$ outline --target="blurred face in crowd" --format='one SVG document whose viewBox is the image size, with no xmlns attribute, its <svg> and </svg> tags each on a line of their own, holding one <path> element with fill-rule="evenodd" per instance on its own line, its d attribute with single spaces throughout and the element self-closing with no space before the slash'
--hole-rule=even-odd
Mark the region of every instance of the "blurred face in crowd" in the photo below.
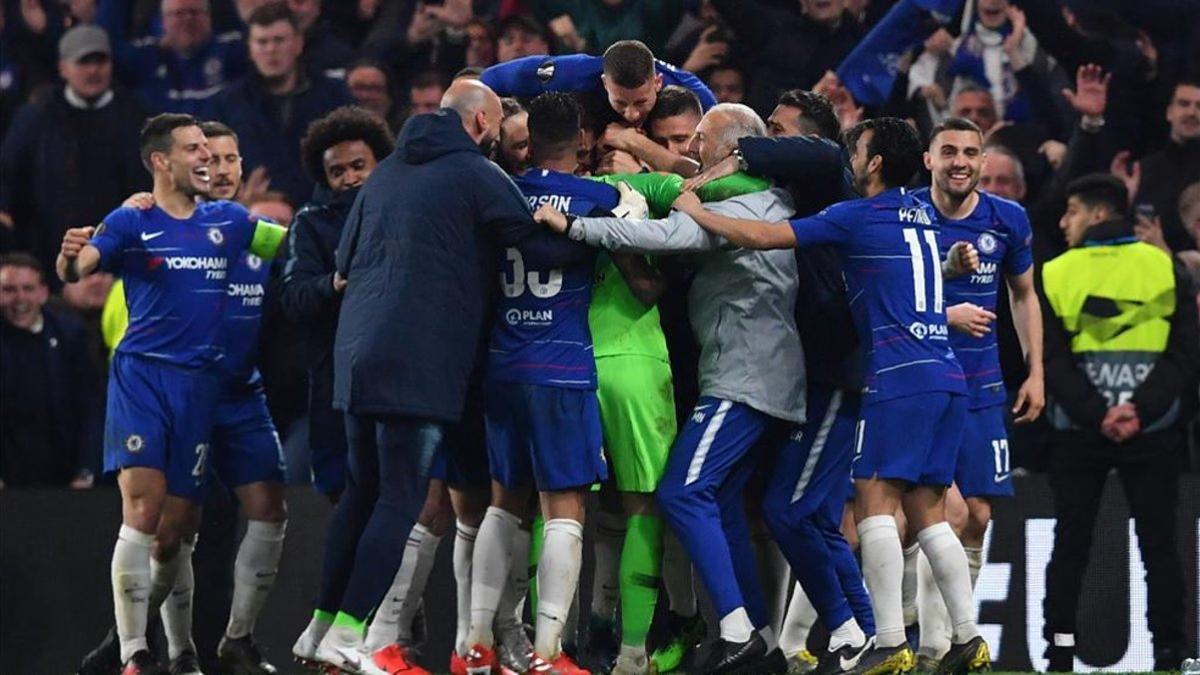
<svg viewBox="0 0 1200 675">
<path fill-rule="evenodd" d="M 624 120 L 629 126 L 640 127 L 657 101 L 657 92 L 662 88 L 662 75 L 656 74 L 637 87 L 629 88 L 620 86 L 606 75 L 602 75 L 602 82 L 607 94 L 609 104 Z"/>
<path fill-rule="evenodd" d="M 242 22 L 246 23 L 251 13 L 260 6 L 267 4 L 270 0 L 235 0 L 236 10 Z"/>
<path fill-rule="evenodd" d="M 8 323 L 19 329 L 30 330 L 40 318 L 42 308 L 49 298 L 49 291 L 38 271 L 24 266 L 10 265 L 0 268 L 0 313 Z"/>
<path fill-rule="evenodd" d="M 777 105 L 767 120 L 768 135 L 772 137 L 793 136 L 804 135 L 804 131 L 799 122 L 804 113 L 797 107 L 786 105 Z"/>
<path fill-rule="evenodd" d="M 836 23 L 840 19 L 845 8 L 845 4 L 844 0 L 801 0 L 803 11 L 810 19 L 819 23 L 830 24 Z"/>
<path fill-rule="evenodd" d="M 112 287 L 114 279 L 112 275 L 104 272 L 97 272 L 81 278 L 78 282 L 64 285 L 62 292 L 63 298 L 72 308 L 86 312 L 102 311 Z"/>
<path fill-rule="evenodd" d="M 931 172 L 934 188 L 944 194 L 956 199 L 963 199 L 971 193 L 979 183 L 981 170 L 984 159 L 981 136 L 974 131 L 946 130 L 932 138 L 928 149 L 924 154 L 924 166 Z"/>
<path fill-rule="evenodd" d="M 237 142 L 232 136 L 217 136 L 208 138 L 208 144 L 211 155 L 209 166 L 210 174 L 210 181 L 209 198 L 215 200 L 233 200 L 240 188 L 242 177 L 242 163 Z"/>
<path fill-rule="evenodd" d="M 529 161 L 530 148 L 527 112 L 520 112 L 510 116 L 502 122 L 499 146 L 501 165 L 510 173 L 515 175 L 523 172 L 528 167 Z"/>
<path fill-rule="evenodd" d="M 995 152 L 985 154 L 979 185 L 981 189 L 997 196 L 1019 202 L 1023 200 L 1026 194 L 1026 186 L 1018 171 L 1016 161 L 1011 155 Z"/>
<path fill-rule="evenodd" d="M 649 137 L 658 144 L 679 155 L 689 156 L 689 144 L 699 125 L 701 118 L 693 112 L 686 112 L 682 114 L 655 119 L 649 124 L 648 133 Z"/>
<path fill-rule="evenodd" d="M 436 112 L 440 109 L 440 103 L 445 90 L 439 85 L 434 85 L 410 89 L 410 98 L 411 114 L 420 114 Z"/>
<path fill-rule="evenodd" d="M 743 103 L 745 90 L 744 79 L 740 71 L 730 68 L 724 68 L 714 72 L 709 79 L 710 88 L 719 103 Z"/>
<path fill-rule="evenodd" d="M 319 0 L 287 0 L 287 4 L 292 13 L 296 16 L 302 31 L 307 32 L 315 23 L 319 17 L 320 13 L 320 4 Z"/>
<path fill-rule="evenodd" d="M 69 0 L 65 3 L 71 17 L 79 23 L 94 23 L 97 12 L 97 0 Z"/>
<path fill-rule="evenodd" d="M 1007 21 L 1007 12 L 1010 4 L 1008 0 L 979 0 L 978 7 L 978 21 L 987 28 L 994 30 L 998 29 L 1004 25 Z"/>
<path fill-rule="evenodd" d="M 208 0 L 162 0 L 163 43 L 178 52 L 188 54 L 193 53 L 210 40 L 212 31 L 211 18 Z"/>
<path fill-rule="evenodd" d="M 99 52 L 89 54 L 74 62 L 63 60 L 59 62 L 60 75 L 73 92 L 85 100 L 95 100 L 111 88 L 112 80 L 112 61 L 109 55 Z"/>
<path fill-rule="evenodd" d="M 544 54 L 549 53 L 549 47 L 544 38 L 538 33 L 529 31 L 520 26 L 511 26 L 501 35 L 497 49 L 497 62 L 505 62 L 525 56 Z"/>
<path fill-rule="evenodd" d="M 467 26 L 468 43 L 466 54 L 466 67 L 487 67 L 496 63 L 497 55 L 496 42 L 487 24 L 480 21 L 474 21 Z"/>
<path fill-rule="evenodd" d="M 289 225 L 294 217 L 295 211 L 293 207 L 285 201 L 278 199 L 268 199 L 254 203 L 249 207 L 250 213 L 254 216 L 268 219 L 285 227 Z"/>
<path fill-rule="evenodd" d="M 151 153 L 149 159 L 156 175 L 162 172 L 169 174 L 173 187 L 191 198 L 201 195 L 207 195 L 210 188 L 210 164 L 212 157 L 205 137 L 199 126 L 178 127 L 172 131 L 172 146 L 168 153 Z"/>
<path fill-rule="evenodd" d="M 1200 138 L 1200 88 L 1189 84 L 1180 84 L 1176 89 L 1167 110 L 1166 117 L 1171 129 L 1171 139 L 1177 143 L 1182 143 Z"/>
<path fill-rule="evenodd" d="M 369 110 L 382 118 L 386 118 L 391 107 L 391 100 L 387 85 L 387 80 L 385 75 L 378 67 L 367 65 L 352 68 L 346 75 L 346 82 L 351 94 L 358 105 Z"/>
<path fill-rule="evenodd" d="M 266 26 L 251 25 L 249 37 L 249 53 L 257 71 L 266 80 L 277 80 L 289 77 L 295 72 L 297 62 L 303 49 L 303 38 L 288 21 L 282 20 Z"/>
<path fill-rule="evenodd" d="M 952 108 L 952 115 L 967 118 L 976 124 L 985 135 L 996 123 L 998 116 L 994 102 L 990 94 L 983 91 L 968 90 L 959 93 L 955 98 Z"/>
<path fill-rule="evenodd" d="M 377 161 L 368 144 L 360 140 L 351 140 L 336 144 L 326 149 L 322 157 L 322 161 L 327 182 L 332 190 L 336 193 L 360 187 L 376 167 Z"/>
<path fill-rule="evenodd" d="M 1089 206 L 1076 195 L 1072 195 L 1068 198 L 1066 211 L 1060 220 L 1060 227 L 1069 246 L 1078 246 L 1084 239 L 1084 235 L 1089 228 L 1110 218 L 1111 214 L 1110 209 L 1103 205 Z"/>
</svg>

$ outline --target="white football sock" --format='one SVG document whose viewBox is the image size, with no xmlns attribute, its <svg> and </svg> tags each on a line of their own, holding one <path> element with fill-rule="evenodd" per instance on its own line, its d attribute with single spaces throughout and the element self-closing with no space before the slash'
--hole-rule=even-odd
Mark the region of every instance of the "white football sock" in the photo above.
<svg viewBox="0 0 1200 675">
<path fill-rule="evenodd" d="M 538 568 L 538 601 L 534 647 L 537 654 L 549 662 L 558 657 L 563 631 L 575 596 L 582 560 L 582 548 L 583 528 L 581 523 L 571 519 L 557 518 L 546 520 L 544 531 L 544 546 Z"/>
<path fill-rule="evenodd" d="M 922 549 L 928 558 L 935 579 L 944 599 L 953 627 L 953 642 L 961 644 L 979 635 L 975 620 L 975 609 L 967 560 L 961 544 L 948 523 L 942 522 L 925 528 L 917 534 Z"/>
<path fill-rule="evenodd" d="M 423 597 L 432 568 L 436 560 L 437 553 L 442 537 L 426 531 L 417 552 L 416 566 L 409 584 L 405 598 L 400 609 L 398 640 L 401 645 L 408 645 L 412 640 L 412 628 L 414 620 L 423 603 Z"/>
<path fill-rule="evenodd" d="M 739 607 L 719 619 L 720 639 L 730 642 L 741 643 L 751 640 L 755 629 L 744 607 Z"/>
<path fill-rule="evenodd" d="M 668 597 L 670 610 L 679 616 L 692 617 L 697 614 L 697 603 L 693 583 L 693 568 L 689 557 L 681 543 L 671 530 L 667 527 L 664 532 L 662 562 L 661 567 L 663 583 Z"/>
<path fill-rule="evenodd" d="M 111 560 L 111 575 L 117 633 L 120 642 L 121 662 L 125 662 L 137 651 L 148 649 L 146 636 L 148 603 L 151 584 L 151 550 L 154 540 L 154 535 L 141 532 L 127 525 L 121 525 Z"/>
<path fill-rule="evenodd" d="M 983 549 L 978 547 L 968 547 L 964 546 L 964 552 L 967 558 L 972 590 L 975 588 L 983 563 Z"/>
<path fill-rule="evenodd" d="M 920 641 L 918 652 L 931 658 L 939 660 L 948 652 L 951 646 L 952 629 L 942 596 L 933 575 L 927 556 L 922 552 L 919 556 L 918 567 L 918 590 Z"/>
<path fill-rule="evenodd" d="M 152 556 L 150 563 L 151 575 L 151 584 L 148 602 L 148 615 L 158 611 L 161 606 L 165 602 L 174 587 L 183 556 L 183 543 L 173 557 L 165 561 L 161 561 Z"/>
<path fill-rule="evenodd" d="M 804 592 L 800 584 L 796 582 L 779 638 L 780 646 L 785 655 L 790 656 L 806 649 L 807 640 L 812 627 L 817 619 L 817 612 Z"/>
<path fill-rule="evenodd" d="M 619 561 L 626 531 L 626 518 L 623 514 L 600 511 L 597 517 L 594 546 L 595 558 L 593 578 L 591 614 L 609 622 L 614 621 L 620 595 L 619 572 Z"/>
<path fill-rule="evenodd" d="M 520 518 L 497 507 L 488 507 L 478 533 L 472 559 L 471 602 L 471 625 L 467 642 L 469 647 L 478 644 L 490 648 L 494 645 L 493 625 L 502 593 L 508 577 L 514 533 L 519 528 Z"/>
<path fill-rule="evenodd" d="M 471 620 L 471 593 L 472 561 L 478 529 L 457 521 L 453 555 L 453 569 L 456 585 L 457 613 L 456 618 L 455 653 L 465 657 L 466 650 L 472 645 L 465 644 L 469 633 Z"/>
<path fill-rule="evenodd" d="M 168 644 L 168 655 L 172 660 L 187 650 L 197 653 L 192 637 L 194 581 L 193 558 L 195 544 L 183 542 L 173 563 L 176 568 L 174 586 L 169 595 L 160 606 L 160 612 L 162 623 Z"/>
<path fill-rule="evenodd" d="M 426 537 L 433 537 L 427 527 L 418 523 L 410 531 L 400 565 L 387 593 L 375 612 L 364 641 L 364 652 L 371 654 L 399 640 L 401 629 L 401 613 L 408 601 L 409 591 L 417 569 L 420 552 Z M 416 598 L 419 605 L 420 596 Z"/>
<path fill-rule="evenodd" d="M 276 523 L 251 519 L 247 524 L 247 530 L 240 544 L 234 567 L 234 586 L 229 619 L 225 634 L 228 638 L 240 638 L 252 633 L 257 619 L 275 582 L 286 529 L 286 521 Z"/>
<path fill-rule="evenodd" d="M 876 624 L 876 644 L 881 647 L 894 647 L 905 643 L 905 635 L 901 599 L 901 591 L 903 572 L 903 555 L 896 522 L 892 515 L 878 515 L 863 519 L 857 526 L 862 560 L 863 574 L 872 603 Z"/>
<path fill-rule="evenodd" d="M 852 617 L 832 631 L 828 647 L 828 651 L 835 651 L 844 646 L 858 647 L 865 643 L 866 637 L 854 617 Z"/>
<path fill-rule="evenodd" d="M 768 653 L 775 650 L 779 645 L 778 640 L 774 631 L 769 625 L 764 627 L 757 630 L 757 631 L 763 639 L 766 644 L 767 650 Z"/>
<path fill-rule="evenodd" d="M 917 559 L 920 552 L 920 544 L 915 540 L 910 546 L 903 548 L 903 572 L 901 597 L 903 621 L 906 627 L 912 625 L 917 622 L 917 595 L 918 591 L 917 578 Z"/>
<path fill-rule="evenodd" d="M 522 614 L 529 583 L 529 566 L 528 561 L 532 535 L 527 530 L 519 529 L 514 534 L 510 569 L 508 579 L 501 597 L 495 622 L 495 630 L 504 638 L 518 631 L 523 631 Z"/>
</svg>

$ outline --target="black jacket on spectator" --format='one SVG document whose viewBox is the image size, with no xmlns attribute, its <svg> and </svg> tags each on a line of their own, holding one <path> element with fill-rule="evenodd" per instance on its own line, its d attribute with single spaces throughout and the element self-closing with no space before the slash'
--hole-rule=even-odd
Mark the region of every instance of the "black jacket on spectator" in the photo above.
<svg viewBox="0 0 1200 675">
<path fill-rule="evenodd" d="M 355 415 L 403 415 L 458 422 L 495 290 L 499 252 L 495 245 L 509 245 L 541 229 L 533 222 L 527 202 L 506 174 L 488 159 L 465 132 L 459 115 L 451 109 L 409 118 L 401 132 L 395 151 L 379 165 L 359 193 L 337 249 L 337 268 L 348 281 L 335 342 L 335 406 Z M 563 236 L 562 245 L 575 245 Z"/>
<path fill-rule="evenodd" d="M 44 486 L 65 486 L 83 470 L 98 471 L 100 463 L 103 404 L 98 364 L 92 360 L 86 328 L 72 316 L 43 307 L 43 328 L 35 334 L 0 320 L 0 440 L 0 478 L 7 487 Z"/>
<path fill-rule="evenodd" d="M 335 253 L 345 223 L 358 189 L 335 194 L 324 186 L 317 186 L 312 201 L 297 213 L 288 233 L 286 255 L 278 297 L 283 313 L 291 323 L 299 328 L 304 363 L 308 369 L 310 446 L 316 448 L 345 448 L 346 443 L 342 413 L 333 409 L 333 350 L 341 298 L 331 287 L 335 266 Z"/>
<path fill-rule="evenodd" d="M 1180 220 L 1178 212 L 1178 199 L 1183 190 L 1189 185 L 1200 180 L 1200 140 L 1181 144 L 1170 141 L 1159 151 L 1146 157 L 1141 161 L 1142 171 L 1139 189 L 1133 204 L 1151 204 L 1162 221 L 1164 238 L 1174 252 L 1198 247 Z"/>
<path fill-rule="evenodd" d="M 66 228 L 95 225 L 132 193 L 150 188 L 150 177 L 138 157 L 138 132 L 145 116 L 131 95 L 119 89 L 114 90 L 111 101 L 97 109 L 83 109 L 71 104 L 65 96 L 65 87 L 60 87 L 43 100 L 23 106 L 18 112 L 0 150 L 0 209 L 13 215 L 16 226 L 14 247 L 32 252 L 47 271 L 52 269 Z M 55 288 L 60 284 L 51 274 L 50 282 Z"/>
<path fill-rule="evenodd" d="M 306 76 L 295 92 L 282 96 L 271 95 L 258 74 L 253 74 L 228 87 L 214 99 L 214 118 L 229 125 L 238 135 L 244 170 L 247 175 L 258 166 L 265 166 L 271 180 L 271 187 L 284 192 L 294 204 L 304 203 L 312 193 L 313 183 L 304 168 L 300 155 L 300 141 L 310 123 L 338 107 L 353 103 L 343 82 L 323 76 Z"/>
<path fill-rule="evenodd" d="M 789 10 L 747 0 L 712 0 L 722 17 L 737 33 L 738 41 L 745 49 L 750 80 L 745 102 L 765 118 L 775 106 L 781 92 L 796 88 L 808 89 L 817 83 L 827 70 L 835 70 L 863 36 L 863 29 L 847 11 L 835 29 L 815 22 L 802 14 L 799 3 L 794 3 Z"/>
<path fill-rule="evenodd" d="M 356 51 L 336 36 L 325 21 L 319 21 L 305 35 L 303 58 L 312 76 L 326 76 L 338 79 L 344 79 L 345 67 L 356 58 Z"/>
</svg>

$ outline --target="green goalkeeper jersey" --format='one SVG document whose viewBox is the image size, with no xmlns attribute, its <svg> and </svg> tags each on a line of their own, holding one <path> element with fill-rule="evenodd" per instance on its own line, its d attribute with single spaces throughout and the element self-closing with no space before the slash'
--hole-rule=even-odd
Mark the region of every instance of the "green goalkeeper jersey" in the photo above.
<svg viewBox="0 0 1200 675">
<path fill-rule="evenodd" d="M 657 306 L 644 304 L 633 295 L 608 254 L 602 254 L 597 259 L 596 276 L 589 312 L 589 322 L 596 358 L 618 355 L 637 355 L 668 361 L 668 353 Z M 593 178 L 614 187 L 623 180 L 646 198 L 651 218 L 665 217 L 681 191 L 683 178 L 673 174 L 643 173 L 610 175 Z M 768 181 L 740 172 L 707 184 L 697 191 L 702 201 L 719 201 L 743 194 L 769 189 Z"/>
</svg>

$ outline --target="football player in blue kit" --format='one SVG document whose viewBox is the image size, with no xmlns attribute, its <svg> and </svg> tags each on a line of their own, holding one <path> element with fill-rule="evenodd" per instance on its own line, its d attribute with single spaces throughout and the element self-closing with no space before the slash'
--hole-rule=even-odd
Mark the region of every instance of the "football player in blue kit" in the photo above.
<svg viewBox="0 0 1200 675">
<path fill-rule="evenodd" d="M 856 673 L 904 672 L 912 669 L 916 661 L 905 640 L 900 598 L 903 558 L 894 513 L 901 504 L 931 565 L 954 624 L 954 644 L 942 665 L 956 673 L 990 666 L 989 652 L 976 627 L 966 556 L 945 518 L 945 490 L 953 479 L 956 454 L 967 407 L 962 369 L 949 345 L 942 271 L 956 275 L 978 267 L 976 253 L 970 244 L 955 244 L 943 265 L 932 208 L 904 189 L 920 164 L 921 143 L 912 127 L 898 118 L 880 118 L 860 123 L 847 134 L 856 189 L 866 198 L 835 204 L 814 216 L 777 223 L 725 218 L 704 210 L 689 192 L 676 203 L 708 230 L 742 246 L 764 249 L 826 244 L 835 246 L 841 255 L 858 332 L 869 340 L 866 386 L 858 423 L 852 472 L 856 482 L 856 515 L 866 583 L 871 596 L 877 629 L 875 646 L 849 666 Z"/>
<path fill-rule="evenodd" d="M 530 673 L 567 674 L 587 673 L 561 650 L 561 636 L 576 590 L 581 563 L 585 497 L 589 486 L 608 477 L 602 450 L 596 374 L 588 316 L 594 270 L 594 249 L 547 232 L 534 235 L 506 250 L 484 384 L 486 429 L 493 498 L 476 537 L 472 569 L 470 647 L 465 659 L 468 673 L 487 674 L 497 665 L 493 629 L 501 593 L 508 577 L 514 534 L 525 513 L 531 489 L 537 488 L 545 520 L 543 549 L 538 567 L 539 600 Z M 619 204 L 619 192 L 609 186 L 574 176 L 581 139 L 579 107 L 571 94 L 550 91 L 535 98 L 528 106 L 532 167 L 514 180 L 533 208 L 548 202 L 575 214 L 610 214 Z"/>
<path fill-rule="evenodd" d="M 171 590 L 172 582 L 156 584 L 151 598 L 151 551 L 157 564 L 170 564 L 179 554 L 181 543 L 195 536 L 213 433 L 213 420 L 222 385 L 221 361 L 226 347 L 222 334 L 230 271 L 246 250 L 264 259 L 272 258 L 283 234 L 280 227 L 252 218 L 244 208 L 231 202 L 195 202 L 210 189 L 210 150 L 198 122 L 188 115 L 166 114 L 149 119 L 140 134 L 141 157 L 154 178 L 154 206 L 144 212 L 123 206 L 107 216 L 99 227 L 68 229 L 56 267 L 60 278 L 69 283 L 100 269 L 122 273 L 131 322 L 111 364 L 105 438 L 105 470 L 117 472 L 123 505 L 123 521 L 112 558 L 112 578 L 117 632 L 125 675 L 157 671 L 146 642 L 147 613 Z"/>
<path fill-rule="evenodd" d="M 945 282 L 945 296 L 950 324 L 959 327 L 955 316 L 959 311 L 976 320 L 961 321 L 961 329 L 950 332 L 950 343 L 963 368 L 968 391 L 968 412 L 956 463 L 955 486 L 966 501 L 968 517 L 959 535 L 968 559 L 973 587 L 983 563 L 983 541 L 991 516 L 991 498 L 1013 496 L 1008 454 L 1006 396 L 995 333 L 987 327 L 987 316 L 994 316 L 1002 275 L 1010 294 L 1013 320 L 1025 357 L 1029 375 L 1016 395 L 1011 412 L 1017 424 L 1032 422 L 1039 416 L 1045 403 L 1042 363 L 1042 317 L 1034 286 L 1030 223 L 1023 207 L 1011 201 L 977 190 L 985 156 L 981 131 L 973 122 L 962 118 L 949 118 L 934 128 L 923 161 L 932 174 L 932 188 L 916 191 L 916 197 L 933 204 L 940 228 L 939 241 L 943 250 L 957 241 L 973 241 L 981 259 L 979 271 Z M 936 658 L 950 647 L 950 636 L 939 630 L 922 630 L 920 655 Z M 936 603 L 921 610 L 944 612 Z M 950 499 L 960 498 L 951 489 Z"/>
</svg>

